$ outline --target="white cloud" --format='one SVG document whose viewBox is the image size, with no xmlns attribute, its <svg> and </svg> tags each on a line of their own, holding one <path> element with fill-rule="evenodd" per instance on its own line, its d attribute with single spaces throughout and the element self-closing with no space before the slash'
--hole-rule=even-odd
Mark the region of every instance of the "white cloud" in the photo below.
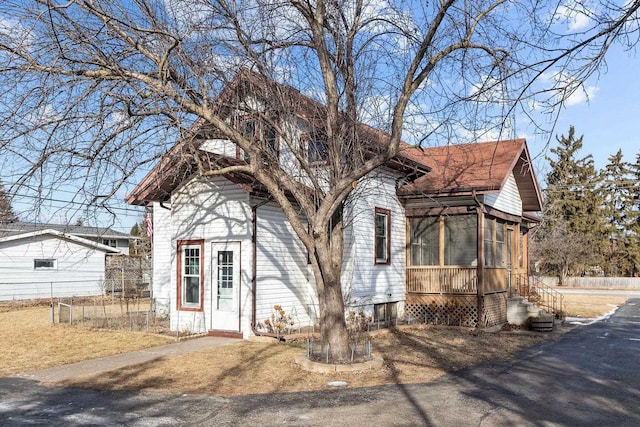
<svg viewBox="0 0 640 427">
<path fill-rule="evenodd" d="M 17 50 L 30 51 L 36 41 L 32 33 L 26 28 L 16 19 L 0 16 L 0 40 Z"/>
<path fill-rule="evenodd" d="M 554 90 L 556 94 L 556 100 L 561 101 L 568 107 L 578 105 L 593 100 L 599 90 L 599 87 L 592 85 L 585 86 L 584 82 L 577 81 L 572 77 L 566 74 L 559 72 L 544 74 L 542 80 L 543 85 L 550 87 L 550 90 Z"/>
<path fill-rule="evenodd" d="M 573 106 L 588 102 L 594 99 L 599 89 L 597 86 L 588 86 L 580 85 L 579 87 L 566 97 L 565 97 L 564 101 L 566 106 Z"/>
<path fill-rule="evenodd" d="M 586 28 L 591 22 L 590 14 L 591 16 L 591 7 L 582 2 L 580 2 L 573 0 L 569 0 L 563 5 L 559 6 L 556 10 L 552 20 L 558 23 L 563 23 L 567 25 L 569 31 L 578 31 Z"/>
</svg>

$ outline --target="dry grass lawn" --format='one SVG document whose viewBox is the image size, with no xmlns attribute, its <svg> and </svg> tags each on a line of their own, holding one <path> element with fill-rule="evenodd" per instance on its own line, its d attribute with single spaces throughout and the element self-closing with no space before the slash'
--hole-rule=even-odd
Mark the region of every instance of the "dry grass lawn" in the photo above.
<svg viewBox="0 0 640 427">
<path fill-rule="evenodd" d="M 328 388 L 327 381 L 344 380 L 352 387 L 400 383 L 404 384 L 429 382 L 447 373 L 470 367 L 486 361 L 508 359 L 519 351 L 543 340 L 558 336 L 553 334 L 508 333 L 509 332 L 475 334 L 472 329 L 413 325 L 392 331 L 380 331 L 372 337 L 374 352 L 384 357 L 384 367 L 374 371 L 328 374 L 310 373 L 303 370 L 293 362 L 294 356 L 304 352 L 304 344 L 245 341 L 217 348 L 162 359 L 116 371 L 81 378 L 65 383 L 73 386 L 106 389 L 160 391 L 228 396 L 243 394 L 289 392 Z M 0 354 L 0 376 L 4 376 L 167 343 L 173 340 L 166 337 L 121 331 L 90 330 L 80 326 L 50 325 L 49 307 L 14 307 L 10 309 L 0 306 L 0 341 L 3 345 Z M 570 316 L 594 317 L 611 311 L 612 306 L 624 303 L 625 297 L 608 297 L 567 295 L 564 300 L 566 310 Z"/>
<path fill-rule="evenodd" d="M 491 360 L 502 360 L 510 358 L 517 352 L 549 337 L 540 335 L 505 333 L 489 333 L 475 334 L 471 329 L 437 326 L 414 325 L 376 334 L 373 339 L 374 351 L 383 356 L 384 368 L 364 372 L 324 374 L 307 372 L 293 362 L 295 356 L 305 351 L 302 344 L 291 344 L 256 342 L 249 341 L 158 360 L 109 373 L 94 375 L 68 382 L 63 385 L 114 390 L 159 391 L 226 396 L 245 394 L 289 392 L 328 389 L 327 381 L 346 380 L 351 387 L 360 387 L 399 383 L 405 384 L 429 382 L 447 373 L 479 364 Z"/>
<path fill-rule="evenodd" d="M 620 296 L 577 295 L 568 294 L 563 296 L 563 302 L 564 310 L 567 316 L 573 317 L 592 318 L 600 316 L 610 312 L 616 307 L 624 304 L 628 297 Z"/>
<path fill-rule="evenodd" d="M 174 340 L 167 337 L 120 331 L 92 330 L 79 326 L 50 324 L 50 310 L 48 306 L 22 307 L 4 307 L 0 311 L 0 342 L 2 346 L 0 353 L 0 377 L 114 354 L 165 344 Z"/>
</svg>

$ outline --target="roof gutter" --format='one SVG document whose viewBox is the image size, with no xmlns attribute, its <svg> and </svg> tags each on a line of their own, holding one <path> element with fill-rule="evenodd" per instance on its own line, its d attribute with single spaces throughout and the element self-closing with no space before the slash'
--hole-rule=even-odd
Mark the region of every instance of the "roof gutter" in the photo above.
<svg viewBox="0 0 640 427">
<path fill-rule="evenodd" d="M 252 241 L 252 274 L 251 285 L 252 303 L 251 326 L 251 330 L 254 335 L 270 337 L 278 339 L 279 337 L 275 334 L 266 333 L 261 331 L 258 331 L 256 327 L 257 323 L 257 243 L 257 220 L 258 208 L 263 206 L 272 200 L 268 197 L 262 201 L 252 206 L 251 209 L 252 214 L 251 219 L 252 233 L 251 237 Z"/>
</svg>

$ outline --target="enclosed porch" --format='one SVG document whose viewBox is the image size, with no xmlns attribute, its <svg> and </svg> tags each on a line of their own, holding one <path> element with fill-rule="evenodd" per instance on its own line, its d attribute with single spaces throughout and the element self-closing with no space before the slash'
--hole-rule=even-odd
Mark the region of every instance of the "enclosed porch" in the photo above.
<svg viewBox="0 0 640 427">
<path fill-rule="evenodd" d="M 526 274 L 526 229 L 514 218 L 498 218 L 479 209 L 471 214 L 466 207 L 460 214 L 409 217 L 407 221 L 408 233 L 408 264 L 406 272 L 406 310 L 409 315 L 427 323 L 489 327 L 506 322 L 506 303 L 513 281 Z"/>
</svg>

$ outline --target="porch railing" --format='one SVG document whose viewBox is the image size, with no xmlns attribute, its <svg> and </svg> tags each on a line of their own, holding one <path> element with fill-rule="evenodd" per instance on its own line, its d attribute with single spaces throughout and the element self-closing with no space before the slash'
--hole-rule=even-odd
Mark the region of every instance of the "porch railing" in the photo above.
<svg viewBox="0 0 640 427">
<path fill-rule="evenodd" d="M 525 274 L 512 274 L 511 279 L 511 289 L 510 296 L 521 296 L 527 298 L 527 300 L 548 312 L 554 314 L 558 317 L 564 317 L 563 306 L 563 295 L 552 288 L 545 285 L 534 276 L 529 276 Z"/>
<path fill-rule="evenodd" d="M 448 293 L 471 294 L 477 293 L 477 267 L 464 267 L 452 266 L 448 267 L 432 266 L 411 266 L 406 269 L 407 292 L 414 293 L 424 293 L 428 294 L 437 293 Z"/>
</svg>

